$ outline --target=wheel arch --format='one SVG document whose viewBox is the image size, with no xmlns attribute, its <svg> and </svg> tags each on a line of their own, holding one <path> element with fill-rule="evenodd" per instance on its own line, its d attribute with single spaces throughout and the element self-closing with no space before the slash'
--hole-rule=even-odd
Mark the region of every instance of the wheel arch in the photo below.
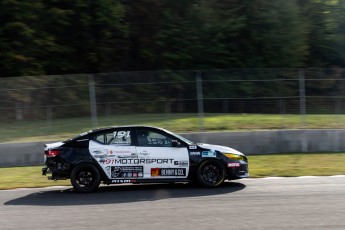
<svg viewBox="0 0 345 230">
<path fill-rule="evenodd" d="M 220 159 L 216 158 L 214 158 L 208 157 L 210 158 L 205 158 L 195 164 L 195 166 L 193 170 L 193 172 L 194 176 L 200 166 L 201 165 L 205 162 L 207 161 L 214 160 L 220 162 L 226 169 L 226 163 Z"/>
<path fill-rule="evenodd" d="M 86 159 L 88 160 L 83 159 L 85 160 L 79 160 L 72 163 L 74 164 L 71 164 L 70 170 L 69 174 L 71 175 L 73 169 L 78 166 L 82 164 L 90 164 L 96 167 L 100 173 L 101 175 L 101 180 L 104 181 L 108 180 L 108 178 L 101 166 L 96 162 L 94 161 L 96 160 L 90 159 Z"/>
<path fill-rule="evenodd" d="M 216 187 L 224 182 L 224 181 L 227 177 L 227 169 L 226 165 L 221 159 L 213 158 L 205 158 L 205 159 L 199 162 L 194 170 L 194 175 L 193 180 L 199 183 L 201 186 L 206 187 Z M 205 184 L 204 182 L 201 182 L 201 179 L 200 170 L 202 170 L 202 167 L 206 167 L 207 166 L 207 162 L 215 162 L 222 166 L 223 172 L 221 182 L 217 184 L 214 186 Z"/>
</svg>

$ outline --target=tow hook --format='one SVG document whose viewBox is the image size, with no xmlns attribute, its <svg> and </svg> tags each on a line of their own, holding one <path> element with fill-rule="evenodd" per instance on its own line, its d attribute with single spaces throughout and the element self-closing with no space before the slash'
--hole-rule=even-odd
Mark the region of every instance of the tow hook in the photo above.
<svg viewBox="0 0 345 230">
<path fill-rule="evenodd" d="M 45 176 L 47 172 L 47 168 L 42 168 L 42 175 L 44 175 Z"/>
</svg>

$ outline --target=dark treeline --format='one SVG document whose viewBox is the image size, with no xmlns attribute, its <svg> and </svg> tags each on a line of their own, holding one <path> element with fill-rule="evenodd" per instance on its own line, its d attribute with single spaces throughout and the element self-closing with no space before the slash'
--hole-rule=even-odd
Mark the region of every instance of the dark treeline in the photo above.
<svg viewBox="0 0 345 230">
<path fill-rule="evenodd" d="M 32 75 L 90 73 L 167 69 L 185 69 L 271 68 L 328 67 L 345 67 L 345 0 L 142 0 L 138 1 L 120 0 L 0 0 L 0 77 Z"/>
</svg>

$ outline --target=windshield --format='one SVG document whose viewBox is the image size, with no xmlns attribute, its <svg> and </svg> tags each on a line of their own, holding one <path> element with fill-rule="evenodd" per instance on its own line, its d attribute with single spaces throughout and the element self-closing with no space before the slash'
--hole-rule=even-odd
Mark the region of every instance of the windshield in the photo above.
<svg viewBox="0 0 345 230">
<path fill-rule="evenodd" d="M 180 135 L 164 129 L 166 132 L 180 139 L 185 142 L 189 145 L 193 145 L 194 143 L 191 141 Z"/>
</svg>

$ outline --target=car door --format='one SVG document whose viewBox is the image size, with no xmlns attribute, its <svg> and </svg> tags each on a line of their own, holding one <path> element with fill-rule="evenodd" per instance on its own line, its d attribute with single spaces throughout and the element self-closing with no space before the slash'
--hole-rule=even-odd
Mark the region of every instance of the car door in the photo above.
<svg viewBox="0 0 345 230">
<path fill-rule="evenodd" d="M 95 139 L 90 141 L 89 145 L 89 149 L 90 153 L 98 163 L 101 167 L 109 179 L 136 179 L 143 178 L 143 167 L 139 165 L 138 157 L 135 146 L 132 143 L 132 133 L 130 130 L 122 129 L 115 130 L 103 133 L 95 137 Z"/>
<path fill-rule="evenodd" d="M 187 178 L 189 171 L 189 165 L 190 165 L 188 152 L 187 147 L 172 147 L 172 137 L 164 132 L 159 130 L 155 130 L 147 129 L 143 128 L 136 131 L 137 137 L 137 141 L 136 152 L 141 166 L 143 166 L 144 178 L 157 179 L 180 178 Z"/>
</svg>

